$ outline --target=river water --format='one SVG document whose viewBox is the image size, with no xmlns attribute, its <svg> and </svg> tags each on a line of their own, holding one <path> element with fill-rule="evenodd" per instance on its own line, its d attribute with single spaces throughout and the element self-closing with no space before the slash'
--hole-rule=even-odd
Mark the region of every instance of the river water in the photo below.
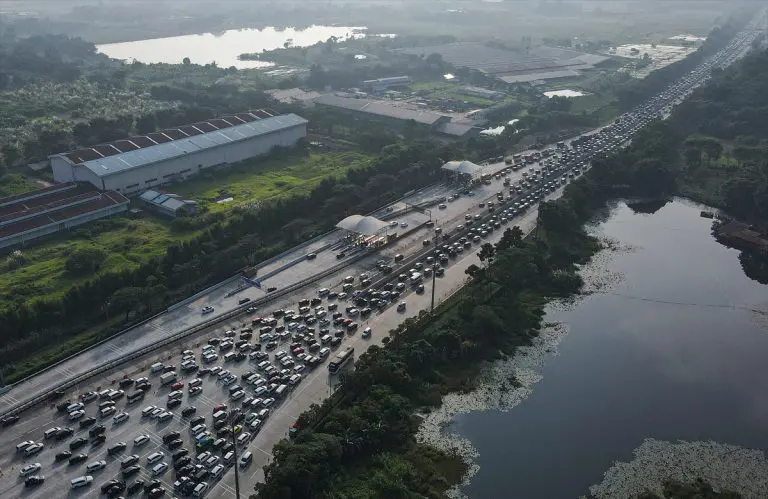
<svg viewBox="0 0 768 499">
<path fill-rule="evenodd" d="M 337 26 L 311 26 L 304 29 L 267 27 L 262 29 L 249 29 L 229 30 L 219 34 L 210 33 L 198 34 L 98 45 L 96 50 L 113 58 L 123 60 L 135 60 L 146 63 L 161 63 L 180 64 L 186 56 L 195 64 L 206 64 L 214 62 L 220 67 L 225 68 L 233 66 L 239 69 L 271 67 L 272 63 L 264 61 L 245 61 L 237 59 L 239 55 L 245 53 L 260 53 L 264 50 L 272 50 L 284 47 L 286 43 L 298 47 L 307 47 L 335 36 L 338 40 L 364 36 L 365 28 Z"/>
<path fill-rule="evenodd" d="M 571 308 L 551 306 L 545 320 L 566 323 L 570 330 L 559 345 L 558 354 L 549 356 L 540 371 L 542 377 L 530 397 L 508 412 L 489 411 L 458 415 L 450 430 L 470 440 L 479 453 L 479 472 L 462 491 L 472 498 L 560 499 L 577 497 L 588 490 L 616 460 L 630 461 L 634 450 L 648 437 L 663 440 L 709 440 L 763 450 L 768 449 L 768 332 L 766 316 L 758 311 L 768 310 L 768 288 L 744 276 L 736 251 L 718 244 L 710 234 L 710 220 L 698 217 L 702 206 L 676 199 L 653 214 L 634 213 L 624 202 L 614 207 L 606 220 L 596 228 L 597 233 L 620 242 L 621 250 L 611 252 L 606 264 L 607 275 L 621 275 L 612 285 L 577 301 Z"/>
</svg>

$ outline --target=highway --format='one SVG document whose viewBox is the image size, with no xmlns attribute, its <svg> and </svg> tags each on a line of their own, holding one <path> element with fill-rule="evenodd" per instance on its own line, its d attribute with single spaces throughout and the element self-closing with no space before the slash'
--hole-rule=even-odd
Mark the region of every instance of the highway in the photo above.
<svg viewBox="0 0 768 499">
<path fill-rule="evenodd" d="M 107 374 L 93 377 L 71 391 L 72 398 L 87 391 L 113 387 L 114 381 L 124 376 L 151 378 L 152 388 L 141 402 L 128 407 L 124 399 L 117 401 L 117 407 L 130 413 L 129 421 L 114 425 L 110 417 L 104 419 L 107 439 L 101 446 L 88 444 L 75 452 L 88 452 L 88 459 L 81 464 L 54 463 L 54 455 L 67 447 L 74 438 L 89 433 L 50 406 L 42 405 L 22 414 L 22 421 L 0 431 L 0 497 L 98 496 L 102 483 L 119 475 L 120 459 L 135 452 L 141 457 L 139 474 L 129 479 L 129 484 L 138 477 L 151 480 L 145 457 L 161 448 L 167 462 L 171 465 L 170 450 L 162 445 L 162 435 L 172 430 L 180 431 L 184 448 L 194 449 L 187 418 L 180 417 L 181 408 L 194 405 L 210 427 L 212 408 L 219 403 L 231 404 L 227 388 L 212 375 L 202 376 L 202 394 L 194 397 L 185 392 L 183 405 L 175 409 L 173 419 L 163 424 L 141 416 L 141 409 L 150 404 L 165 408 L 169 387 L 160 388 L 157 376 L 149 375 L 149 365 L 158 361 L 178 366 L 182 350 L 191 349 L 200 364 L 201 346 L 212 336 L 223 338 L 226 330 L 243 328 L 252 317 L 241 315 L 187 337 L 168 348 L 148 354 Z M 87 371 L 109 359 L 119 359 L 140 347 L 201 322 L 200 308 L 210 304 L 218 313 L 234 308 L 241 297 L 260 298 L 264 292 L 251 286 L 232 296 L 242 283 L 232 281 L 181 306 L 99 347 L 74 358 L 61 366 L 21 384 L 0 399 L 0 411 L 28 397 L 43 393 L 63 379 Z M 262 477 L 262 466 L 269 461 L 272 446 L 285 436 L 287 429 L 309 405 L 322 401 L 329 393 L 328 374 L 324 364 L 302 372 L 304 379 L 282 400 L 269 407 L 271 412 L 255 438 L 242 448 L 253 451 L 254 461 L 241 475 L 241 491 L 247 495 Z M 395 219 L 418 229 L 385 249 L 371 254 L 297 291 L 275 299 L 260 307 L 255 315 L 268 316 L 276 309 L 296 309 L 299 299 L 316 297 L 316 291 L 323 287 L 339 290 L 345 277 L 367 272 L 376 279 L 376 262 L 382 259 L 392 262 L 395 254 L 412 255 L 425 249 L 422 242 L 434 233 L 422 225 L 427 215 L 412 211 Z M 259 270 L 259 275 L 266 275 L 299 260 L 296 264 L 264 279 L 263 289 L 273 286 L 280 288 L 303 281 L 339 263 L 331 250 L 321 251 L 315 260 L 305 260 L 306 255 L 336 242 L 339 236 L 332 233 L 308 246 L 303 246 Z M 371 316 L 361 327 L 372 327 L 372 339 L 366 340 L 359 334 L 345 335 L 342 345 L 353 345 L 358 356 L 370 343 L 380 343 L 387 331 L 394 328 L 406 317 L 429 307 L 431 279 L 426 281 L 424 295 L 410 293 L 399 299 L 407 303 L 406 313 L 399 313 L 391 306 Z M 480 184 L 472 193 L 446 203 L 445 209 L 431 208 L 432 220 L 446 232 L 455 232 L 467 215 L 489 215 L 478 203 L 492 198 L 503 188 L 501 180 L 493 180 L 490 185 Z M 691 76 L 694 81 L 674 86 L 667 96 L 652 101 L 650 108 L 624 118 L 625 123 L 611 133 L 624 138 L 610 142 L 614 148 L 655 115 L 685 94 L 706 76 L 705 71 Z M 464 269 L 475 262 L 479 244 L 473 244 L 470 250 L 462 252 L 447 265 L 445 275 L 437 280 L 436 299 L 440 301 L 459 289 L 466 279 Z M 16 450 L 16 444 L 26 440 L 43 441 L 43 431 L 54 426 L 75 428 L 75 435 L 62 440 L 48 439 L 42 452 L 26 458 Z M 100 459 L 107 460 L 107 468 L 92 473 L 94 481 L 92 486 L 70 491 L 68 481 L 85 473 L 85 465 Z M 41 463 L 45 484 L 26 489 L 18 473 L 24 463 Z M 405 202 L 416 203 L 454 193 L 450 186 L 441 184 L 413 194 Z M 231 468 L 220 481 L 208 480 L 214 485 L 207 497 L 233 497 L 233 480 Z M 256 371 L 256 361 L 228 362 L 220 359 L 213 364 L 230 370 L 241 384 L 240 376 L 247 371 Z M 743 54 L 751 39 L 746 35 L 714 63 L 724 63 Z M 536 209 L 530 209 L 513 222 L 527 232 L 532 228 L 536 218 Z M 157 477 L 169 493 L 173 490 L 174 473 L 170 470 Z M 109 458 L 105 449 L 120 441 L 128 443 L 127 449 Z M 135 449 L 132 442 L 140 434 L 149 435 L 149 442 Z M 609 147 L 596 146 L 578 154 L 587 158 Z M 86 416 L 96 415 L 98 400 L 87 405 Z M 526 170 L 509 173 L 513 184 L 521 180 Z M 494 230 L 483 240 L 492 242 L 501 236 L 502 230 Z M 506 167 L 501 163 L 489 166 L 490 171 L 498 171 Z M 287 341 L 280 344 L 275 352 L 287 350 Z M 559 195 L 561 188 L 546 195 L 551 198 Z M 196 374 L 182 376 L 187 384 Z M 274 353 L 269 353 L 269 360 L 276 364 Z M 322 305 L 327 307 L 332 301 L 324 299 Z M 342 311 L 349 304 L 339 303 Z"/>
</svg>

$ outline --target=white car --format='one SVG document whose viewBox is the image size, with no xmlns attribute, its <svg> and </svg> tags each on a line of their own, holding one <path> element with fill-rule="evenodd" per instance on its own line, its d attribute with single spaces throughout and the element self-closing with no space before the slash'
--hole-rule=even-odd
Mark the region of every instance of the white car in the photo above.
<svg viewBox="0 0 768 499">
<path fill-rule="evenodd" d="M 128 420 L 129 418 L 129 414 L 125 412 L 121 412 L 113 417 L 113 423 L 115 424 L 119 424 L 124 422 Z"/>
<path fill-rule="evenodd" d="M 269 407 L 273 405 L 275 403 L 275 399 L 273 398 L 266 398 L 262 401 L 262 405 L 265 407 Z"/>
<path fill-rule="evenodd" d="M 142 417 L 147 417 L 151 416 L 156 409 L 158 409 L 155 405 L 151 405 L 146 407 L 142 410 Z"/>
<path fill-rule="evenodd" d="M 144 445 L 148 442 L 149 442 L 150 438 L 147 434 L 143 434 L 138 436 L 134 439 L 134 445 L 138 447 Z"/>
<path fill-rule="evenodd" d="M 251 438 L 251 434 L 248 432 L 244 432 L 238 436 L 236 440 L 238 445 L 244 445 L 249 442 Z"/>
<path fill-rule="evenodd" d="M 76 410 L 74 411 L 69 413 L 69 416 L 70 420 L 76 420 L 80 419 L 85 416 L 85 411 L 83 410 Z"/>
<path fill-rule="evenodd" d="M 44 433 L 44 438 L 47 439 L 54 437 L 58 432 L 62 428 L 60 427 L 54 427 L 47 429 Z"/>
<path fill-rule="evenodd" d="M 400 223 L 400 227 L 404 228 L 408 227 L 408 223 L 405 221 L 401 221 Z"/>
<path fill-rule="evenodd" d="M 106 466 L 106 461 L 104 460 L 99 460 L 101 461 L 97 461 L 90 463 L 86 466 L 86 470 L 89 472 L 93 472 L 101 470 L 105 468 Z"/>
<path fill-rule="evenodd" d="M 164 457 L 164 453 L 162 452 L 155 452 L 147 456 L 147 463 L 150 464 L 154 463 L 163 459 Z"/>
<path fill-rule="evenodd" d="M 30 456 L 38 453 L 42 451 L 44 447 L 44 443 L 34 443 L 26 448 L 24 452 L 26 456 Z"/>
<path fill-rule="evenodd" d="M 39 463 L 33 463 L 25 466 L 20 470 L 20 476 L 25 476 L 33 474 L 39 472 L 43 466 Z"/>
<path fill-rule="evenodd" d="M 152 474 L 155 476 L 161 475 L 161 474 L 165 473 L 168 468 L 168 464 L 166 462 L 162 462 L 155 465 L 152 469 Z"/>
<path fill-rule="evenodd" d="M 214 308 L 210 306 L 204 306 L 201 311 L 203 315 L 208 314 L 214 312 Z"/>
<path fill-rule="evenodd" d="M 31 441 L 24 441 L 18 444 L 17 443 L 16 450 L 17 452 L 21 452 L 26 450 L 30 446 L 35 444 L 35 441 L 29 440 Z"/>
<path fill-rule="evenodd" d="M 70 483 L 73 489 L 82 487 L 90 485 L 93 481 L 93 477 L 89 475 L 83 476 L 72 479 Z"/>
<path fill-rule="evenodd" d="M 151 412 L 151 417 L 153 418 L 157 418 L 166 411 L 162 408 L 158 408 L 160 407 L 156 408 Z"/>
</svg>

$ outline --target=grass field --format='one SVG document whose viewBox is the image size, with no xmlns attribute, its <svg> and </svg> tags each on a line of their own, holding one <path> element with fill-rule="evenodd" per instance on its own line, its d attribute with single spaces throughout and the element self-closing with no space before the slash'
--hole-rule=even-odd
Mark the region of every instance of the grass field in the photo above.
<svg viewBox="0 0 768 499">
<path fill-rule="evenodd" d="M 423 91 L 429 93 L 424 97 L 435 99 L 449 99 L 469 102 L 479 107 L 486 108 L 499 103 L 504 104 L 514 102 L 516 98 L 509 96 L 502 100 L 496 101 L 479 97 L 462 94 L 458 91 L 463 85 L 445 82 L 421 82 L 412 84 L 410 87 L 414 92 Z"/>
<path fill-rule="evenodd" d="M 41 188 L 42 186 L 33 181 L 26 178 L 18 174 L 8 173 L 0 178 L 0 197 L 5 197 L 19 194 Z"/>
<path fill-rule="evenodd" d="M 294 195 L 308 192 L 327 177 L 343 175 L 350 168 L 368 166 L 371 157 L 355 152 L 327 152 L 325 153 L 311 153 L 303 157 L 291 157 L 268 160 L 258 159 L 227 169 L 205 174 L 174 186 L 173 192 L 198 201 L 212 212 L 224 211 L 236 206 L 269 199 L 274 197 Z M 228 197 L 234 198 L 231 202 L 219 203 L 215 201 Z"/>
<path fill-rule="evenodd" d="M 182 234 L 173 233 L 170 229 L 170 222 L 153 218 L 137 219 L 129 219 L 122 216 L 98 221 L 76 228 L 72 232 L 58 235 L 53 239 L 26 249 L 22 250 L 26 262 L 22 267 L 13 269 L 8 260 L 0 261 L 0 301 L 11 301 L 23 296 L 28 300 L 43 297 L 55 297 L 65 293 L 71 286 L 87 279 L 92 276 L 72 277 L 66 272 L 65 265 L 68 255 L 78 248 L 88 247 L 101 249 L 108 255 L 101 266 L 101 272 L 118 272 L 124 269 L 134 268 L 153 257 L 162 254 L 171 242 L 190 237 L 195 233 L 190 232 Z"/>
<path fill-rule="evenodd" d="M 115 272 L 136 267 L 156 256 L 163 255 L 170 243 L 193 237 L 197 231 L 178 232 L 171 229 L 171 220 L 147 214 L 145 218 L 131 219 L 124 217 L 116 217 L 93 222 L 21 251 L 26 264 L 16 269 L 8 259 L 0 260 L 0 303 L 19 300 L 29 301 L 43 297 L 55 297 L 63 295 L 69 288 L 94 276 L 72 277 L 65 269 L 66 260 L 74 250 L 85 247 L 99 248 L 108 255 L 100 268 L 100 272 Z M 343 174 L 352 167 L 366 167 L 371 160 L 369 156 L 353 152 L 331 152 L 327 153 L 311 153 L 307 156 L 282 158 L 269 161 L 260 160 L 210 174 L 173 186 L 168 190 L 202 201 L 213 211 L 224 211 L 245 203 L 308 192 L 324 178 Z M 235 198 L 231 203 L 218 204 L 214 202 L 223 192 Z"/>
</svg>

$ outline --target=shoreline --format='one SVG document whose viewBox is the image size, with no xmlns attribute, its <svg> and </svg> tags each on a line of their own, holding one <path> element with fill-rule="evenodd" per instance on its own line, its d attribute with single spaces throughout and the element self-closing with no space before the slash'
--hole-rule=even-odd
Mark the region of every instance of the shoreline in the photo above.
<svg viewBox="0 0 768 499">
<path fill-rule="evenodd" d="M 514 355 L 500 360 L 486 362 L 477 378 L 477 388 L 467 393 L 451 393 L 443 396 L 441 406 L 428 413 L 418 414 L 422 419 L 416 438 L 418 442 L 458 456 L 467 467 L 467 471 L 460 481 L 446 492 L 447 497 L 454 499 L 469 499 L 462 489 L 470 484 L 472 479 L 481 470 L 477 460 L 480 454 L 470 440 L 450 430 L 457 415 L 492 410 L 506 412 L 513 409 L 528 398 L 533 392 L 537 383 L 542 380 L 541 367 L 554 356 L 558 356 L 558 345 L 570 332 L 567 324 L 556 322 L 545 322 L 540 332 L 529 345 L 518 348 Z M 631 247 L 618 241 L 606 238 L 601 232 L 598 225 L 586 224 L 585 229 L 588 234 L 599 239 L 600 249 L 590 257 L 589 263 L 579 266 L 577 273 L 585 279 L 582 289 L 571 297 L 552 299 L 545 305 L 545 309 L 567 310 L 575 306 L 580 300 L 605 290 L 623 279 L 623 275 L 610 270 L 609 265 L 616 252 L 633 251 Z"/>
</svg>

